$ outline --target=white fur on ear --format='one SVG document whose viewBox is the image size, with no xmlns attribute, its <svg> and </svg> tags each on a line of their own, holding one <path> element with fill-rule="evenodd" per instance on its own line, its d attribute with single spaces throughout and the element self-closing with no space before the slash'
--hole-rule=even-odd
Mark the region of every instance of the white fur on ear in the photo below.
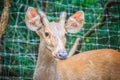
<svg viewBox="0 0 120 80">
<path fill-rule="evenodd" d="M 42 25 L 41 25 L 37 22 L 40 22 L 36 20 L 40 20 L 40 17 L 38 16 L 34 17 L 33 19 L 26 21 L 26 24 L 29 29 L 33 31 L 35 31 L 39 29 Z M 35 23 L 35 21 L 36 21 L 36 22 Z"/>
<path fill-rule="evenodd" d="M 84 21 L 84 12 L 83 11 L 79 11 L 77 12 L 70 17 L 67 22 L 65 26 L 65 27 L 67 31 L 67 32 L 71 33 L 75 33 L 79 32 L 82 27 L 83 27 Z"/>
<path fill-rule="evenodd" d="M 41 21 L 40 20 L 40 16 L 37 12 L 33 7 L 29 7 L 26 13 L 25 18 L 25 22 L 28 28 L 33 31 L 37 31 L 38 29 L 42 27 Z"/>
</svg>

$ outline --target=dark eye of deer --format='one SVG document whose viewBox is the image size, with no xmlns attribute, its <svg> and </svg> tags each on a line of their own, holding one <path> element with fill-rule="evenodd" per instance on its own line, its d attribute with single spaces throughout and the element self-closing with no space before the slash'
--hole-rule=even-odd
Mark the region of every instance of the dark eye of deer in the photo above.
<svg viewBox="0 0 120 80">
<path fill-rule="evenodd" d="M 50 35 L 49 34 L 48 32 L 45 32 L 45 35 L 46 37 Z"/>
<path fill-rule="evenodd" d="M 65 37 L 67 37 L 67 34 L 65 32 Z"/>
</svg>

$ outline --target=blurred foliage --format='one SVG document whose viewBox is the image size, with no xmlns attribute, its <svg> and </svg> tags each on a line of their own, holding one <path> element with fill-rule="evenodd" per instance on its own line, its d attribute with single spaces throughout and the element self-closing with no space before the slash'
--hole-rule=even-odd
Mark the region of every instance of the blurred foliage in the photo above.
<svg viewBox="0 0 120 80">
<path fill-rule="evenodd" d="M 32 80 L 33 73 L 35 65 L 37 52 L 38 48 L 39 38 L 36 34 L 36 33 L 31 31 L 27 29 L 24 19 L 26 11 L 29 6 L 33 6 L 34 7 L 38 10 L 44 10 L 48 16 L 48 18 L 50 21 L 57 20 L 55 21 L 59 20 L 59 16 L 61 12 L 61 11 L 65 11 L 68 13 L 68 17 L 77 11 L 82 10 L 85 12 L 85 24 L 81 31 L 75 34 L 72 34 L 68 33 L 67 36 L 67 43 L 66 47 L 68 52 L 74 43 L 77 37 L 83 38 L 84 34 L 93 26 L 100 22 L 104 12 L 103 13 L 104 6 L 107 1 L 105 0 L 37 0 L 37 2 L 39 5 L 40 9 L 38 9 L 36 3 L 35 4 L 34 0 L 11 0 L 11 6 L 9 22 L 8 27 L 2 41 L 3 45 L 3 50 L 4 51 L 0 52 L 4 58 L 3 63 L 4 72 L 2 73 L 4 74 L 2 78 L 4 79 L 13 80 Z M 106 19 L 105 24 L 102 28 L 98 29 L 95 30 L 95 33 L 94 33 L 85 40 L 85 42 L 83 42 L 81 50 L 77 50 L 80 52 L 81 52 L 93 49 L 107 48 L 111 48 L 115 49 L 120 50 L 120 6 L 118 5 L 113 5 L 109 10 L 109 17 Z M 1 13 L 3 8 L 3 0 L 0 0 L 0 3 L 2 6 L 0 6 L 0 15 Z M 14 79 L 13 77 L 14 75 Z"/>
</svg>

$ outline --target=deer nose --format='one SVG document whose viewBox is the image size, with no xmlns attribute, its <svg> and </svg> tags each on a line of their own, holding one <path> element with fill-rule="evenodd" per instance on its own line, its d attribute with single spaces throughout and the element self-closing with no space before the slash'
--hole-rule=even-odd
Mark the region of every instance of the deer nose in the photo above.
<svg viewBox="0 0 120 80">
<path fill-rule="evenodd" d="M 57 57 L 60 59 L 66 59 L 68 54 L 66 50 L 62 49 L 64 50 L 59 50 L 57 54 Z"/>
</svg>

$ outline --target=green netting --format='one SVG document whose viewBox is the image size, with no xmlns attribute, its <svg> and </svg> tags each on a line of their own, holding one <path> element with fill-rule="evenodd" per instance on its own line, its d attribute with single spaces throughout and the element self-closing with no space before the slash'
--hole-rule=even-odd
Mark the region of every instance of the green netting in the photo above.
<svg viewBox="0 0 120 80">
<path fill-rule="evenodd" d="M 91 27 L 92 27 L 100 23 L 103 16 L 107 17 L 106 18 L 102 27 L 96 28 L 93 29 L 96 30 L 81 43 L 78 45 L 82 45 L 82 47 L 75 51 L 81 52 L 94 49 L 108 48 L 112 48 L 120 51 L 120 1 L 118 0 L 112 0 L 114 1 L 110 6 L 109 5 L 105 11 L 104 10 L 105 5 L 111 0 L 36 0 L 37 4 L 36 4 L 35 0 L 11 0 L 11 5 L 9 21 L 6 33 L 3 37 L 2 42 L 2 50 L 0 53 L 0 57 L 1 55 L 3 60 L 2 63 L 2 76 L 0 76 L 0 79 L 7 80 L 32 80 L 33 73 L 34 71 L 37 54 L 38 48 L 39 38 L 36 34 L 36 33 L 31 31 L 26 27 L 24 19 L 27 8 L 31 6 L 35 7 L 37 10 L 42 10 L 45 11 L 48 16 L 48 19 L 51 21 L 55 20 L 57 21 L 61 12 L 62 11 L 66 11 L 68 15 L 68 17 L 74 13 L 80 10 L 83 10 L 85 14 L 85 24 L 81 31 L 76 34 L 67 34 L 67 45 L 66 47 L 68 51 L 72 48 L 71 47 L 74 43 L 77 37 L 84 38 L 85 38 L 85 33 L 89 31 Z M 1 4 L 0 9 L 0 15 L 3 8 L 3 0 L 1 0 L 0 3 Z M 38 3 L 40 9 L 38 9 L 37 5 Z"/>
</svg>

